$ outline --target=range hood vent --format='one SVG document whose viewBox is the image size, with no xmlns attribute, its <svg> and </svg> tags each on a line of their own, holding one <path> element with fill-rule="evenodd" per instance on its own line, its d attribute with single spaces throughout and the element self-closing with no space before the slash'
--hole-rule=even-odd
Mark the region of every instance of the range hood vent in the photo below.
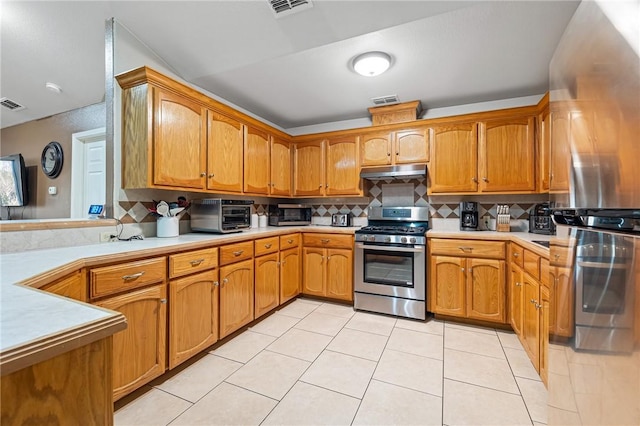
<svg viewBox="0 0 640 426">
<path fill-rule="evenodd" d="M 361 170 L 360 177 L 369 180 L 393 179 L 395 178 L 399 179 L 422 178 L 426 178 L 427 168 L 425 164 L 410 164 L 408 165 L 385 166 L 364 168 Z"/>
</svg>

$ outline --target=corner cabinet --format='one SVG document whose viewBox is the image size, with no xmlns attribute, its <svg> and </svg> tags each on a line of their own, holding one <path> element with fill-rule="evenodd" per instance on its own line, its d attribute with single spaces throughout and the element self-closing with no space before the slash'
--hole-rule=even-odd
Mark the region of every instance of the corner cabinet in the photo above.
<svg viewBox="0 0 640 426">
<path fill-rule="evenodd" d="M 429 244 L 430 259 L 429 302 L 429 311 L 439 314 L 500 323 L 506 323 L 505 243 L 497 241 L 481 241 L 438 239 L 430 239 Z"/>
<path fill-rule="evenodd" d="M 206 108 L 195 101 L 171 91 L 146 83 L 123 90 L 123 123 L 122 184 L 125 189 L 139 188 L 190 189 L 201 190 L 205 188 L 206 165 Z"/>
</svg>

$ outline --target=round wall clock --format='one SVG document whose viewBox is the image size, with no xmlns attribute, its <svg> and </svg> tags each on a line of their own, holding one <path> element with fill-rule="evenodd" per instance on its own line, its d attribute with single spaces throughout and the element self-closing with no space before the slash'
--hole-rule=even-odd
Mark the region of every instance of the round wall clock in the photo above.
<svg viewBox="0 0 640 426">
<path fill-rule="evenodd" d="M 42 152 L 41 159 L 41 164 L 43 172 L 50 178 L 56 178 L 61 172 L 63 164 L 63 151 L 60 143 L 53 141 L 46 145 Z"/>
</svg>

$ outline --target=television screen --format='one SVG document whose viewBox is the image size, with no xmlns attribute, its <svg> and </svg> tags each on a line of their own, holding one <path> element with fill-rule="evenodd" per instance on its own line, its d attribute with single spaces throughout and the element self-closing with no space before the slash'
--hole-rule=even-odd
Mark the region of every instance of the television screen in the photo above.
<svg viewBox="0 0 640 426">
<path fill-rule="evenodd" d="M 20 153 L 0 158 L 0 199 L 2 207 L 25 206 L 28 202 L 28 198 L 26 177 L 26 170 L 23 158 Z"/>
</svg>

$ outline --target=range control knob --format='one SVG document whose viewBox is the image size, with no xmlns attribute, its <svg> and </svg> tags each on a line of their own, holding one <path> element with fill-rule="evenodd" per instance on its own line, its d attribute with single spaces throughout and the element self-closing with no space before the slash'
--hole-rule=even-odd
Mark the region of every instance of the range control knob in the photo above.
<svg viewBox="0 0 640 426">
<path fill-rule="evenodd" d="M 405 237 L 401 237 L 401 243 L 407 243 L 407 238 Z"/>
<path fill-rule="evenodd" d="M 368 238 L 369 241 L 375 241 L 375 236 L 373 235 L 369 235 Z"/>
<path fill-rule="evenodd" d="M 416 239 L 415 237 L 411 237 L 410 239 L 410 243 L 416 243 Z"/>
<path fill-rule="evenodd" d="M 391 238 L 390 236 L 386 236 L 385 238 L 384 236 L 384 242 L 391 242 Z"/>
</svg>

